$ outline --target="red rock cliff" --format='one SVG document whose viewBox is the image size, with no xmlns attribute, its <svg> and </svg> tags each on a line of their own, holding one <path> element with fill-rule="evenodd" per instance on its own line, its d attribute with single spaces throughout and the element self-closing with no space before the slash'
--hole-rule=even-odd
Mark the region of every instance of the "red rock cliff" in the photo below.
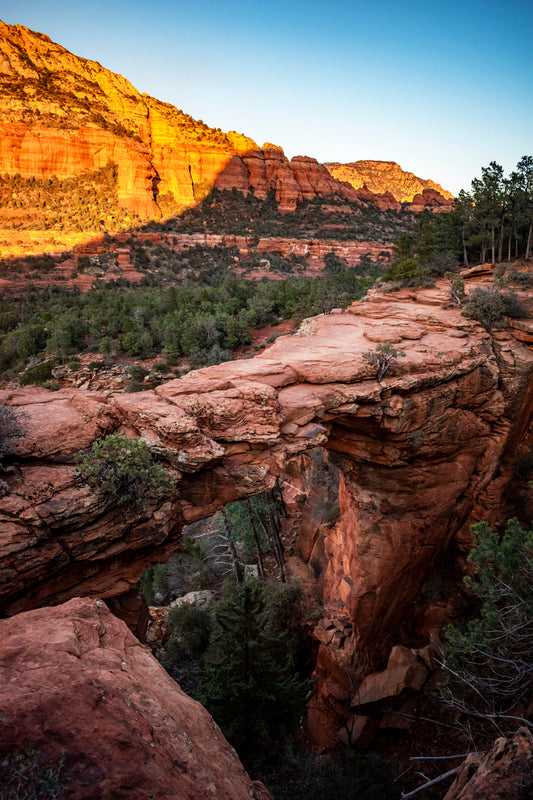
<svg viewBox="0 0 533 800">
<path fill-rule="evenodd" d="M 340 194 L 355 200 L 357 195 L 349 185 L 339 183 L 315 159 L 298 157 L 289 162 L 280 149 L 268 144 L 262 150 L 250 138 L 234 132 L 224 133 L 195 120 L 172 106 L 140 93 L 123 77 L 107 70 L 97 63 L 74 55 L 42 34 L 0 22 L 0 95 L 3 113 L 0 128 L 0 172 L 12 175 L 19 173 L 24 177 L 68 177 L 105 166 L 110 160 L 118 164 L 118 198 L 124 206 L 144 219 L 160 215 L 153 194 L 171 194 L 176 205 L 186 207 L 198 202 L 213 185 L 247 192 L 253 190 L 258 197 L 266 197 L 272 189 L 283 208 L 292 209 L 299 200 L 322 194 Z"/>
<path fill-rule="evenodd" d="M 421 181 L 390 162 L 362 162 L 372 174 L 379 173 L 382 179 L 354 181 L 350 164 L 328 169 L 310 157 L 298 156 L 289 161 L 279 147 L 267 143 L 260 149 L 252 139 L 234 132 L 224 133 L 192 118 L 174 107 L 138 92 L 125 78 L 102 67 L 99 63 L 76 56 L 44 35 L 20 26 L 11 26 L 0 21 L 0 100 L 2 104 L 2 119 L 0 123 L 0 172 L 25 177 L 48 178 L 53 175 L 66 178 L 94 170 L 114 161 L 118 167 L 117 185 L 118 199 L 124 208 L 144 219 L 158 217 L 161 213 L 156 201 L 162 195 L 178 210 L 199 202 L 213 186 L 253 193 L 265 199 L 272 190 L 282 209 L 292 210 L 300 200 L 336 194 L 352 201 L 361 200 L 374 203 L 381 208 L 398 208 L 395 187 L 409 185 L 409 191 L 401 190 L 401 200 L 409 199 L 428 186 L 447 196 L 451 196 L 431 181 Z M 383 195 L 376 199 L 372 192 Z"/>
<path fill-rule="evenodd" d="M 307 541 L 301 551 L 320 553 L 324 569 L 323 602 L 341 626 L 340 637 L 320 635 L 318 697 L 330 697 L 332 673 L 336 675 L 338 697 L 348 690 L 341 676 L 353 668 L 354 653 L 364 652 L 370 668 L 386 655 L 419 590 L 455 536 L 461 544 L 470 522 L 485 515 L 492 520 L 500 511 L 509 473 L 499 467 L 531 426 L 532 347 L 516 338 L 512 329 L 491 335 L 449 303 L 446 281 L 436 287 L 387 294 L 371 293 L 367 302 L 353 304 L 349 311 L 305 320 L 298 335 L 280 337 L 271 348 L 255 358 L 203 369 L 147 392 L 114 396 L 71 390 L 52 393 L 36 388 L 1 393 L 0 398 L 25 414 L 26 437 L 14 444 L 15 474 L 8 479 L 10 493 L 0 500 L 2 601 L 6 615 L 81 594 L 106 597 L 124 593 L 140 576 L 144 565 L 166 557 L 178 547 L 182 524 L 209 516 L 226 503 L 265 490 L 302 455 L 320 445 L 334 454 L 339 472 L 340 522 L 327 530 L 321 546 Z M 72 455 L 110 430 L 142 437 L 178 479 L 176 494 L 140 513 L 114 507 L 77 480 Z M 363 354 L 385 340 L 406 352 L 379 382 Z M 420 636 L 429 634 L 422 608 L 417 629 Z"/>
<path fill-rule="evenodd" d="M 34 388 L 0 392 L 0 398 L 24 414 L 25 438 L 14 443 L 15 474 L 9 480 L 10 493 L 0 500 L 4 531 L 2 599 L 9 613 L 78 593 L 107 596 L 118 594 L 139 577 L 145 562 L 177 545 L 181 524 L 209 515 L 226 502 L 266 489 L 291 458 L 321 444 L 337 454 L 343 466 L 340 494 L 341 520 L 328 544 L 327 598 L 342 599 L 361 636 L 371 624 L 385 634 L 397 619 L 398 603 L 390 604 L 391 591 L 403 607 L 416 591 L 406 576 L 429 569 L 436 555 L 463 525 L 494 474 L 500 457 L 515 428 L 528 429 L 529 378 L 533 360 L 530 348 L 505 332 L 493 343 L 482 327 L 447 306 L 445 282 L 439 289 L 410 291 L 381 295 L 372 293 L 367 303 L 356 303 L 346 312 L 305 320 L 298 335 L 281 337 L 268 350 L 254 358 L 202 369 L 150 391 L 114 396 L 68 389 L 53 393 Z M 177 495 L 141 516 L 102 504 L 102 499 L 77 480 L 72 456 L 102 435 L 119 430 L 143 438 L 178 477 Z M 405 357 L 378 382 L 363 353 L 386 339 L 404 349 Z M 500 386 L 513 388 L 503 395 Z"/>
<path fill-rule="evenodd" d="M 346 164 L 330 163 L 325 165 L 335 178 L 347 182 L 356 189 L 365 188 L 376 194 L 390 192 L 396 201 L 413 203 L 416 195 L 421 195 L 427 189 L 434 191 L 443 200 L 453 200 L 452 194 L 430 179 L 422 179 L 410 172 L 404 170 L 394 161 L 385 161 L 364 160 Z"/>
</svg>

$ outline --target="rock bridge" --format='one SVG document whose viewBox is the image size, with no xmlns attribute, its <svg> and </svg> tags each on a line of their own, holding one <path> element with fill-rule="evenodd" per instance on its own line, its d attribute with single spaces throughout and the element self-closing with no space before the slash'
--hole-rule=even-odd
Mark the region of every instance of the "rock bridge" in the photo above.
<svg viewBox="0 0 533 800">
<path fill-rule="evenodd" d="M 455 536 L 462 543 L 471 522 L 483 516 L 497 522 L 507 484 L 506 453 L 531 435 L 532 351 L 508 330 L 492 336 L 449 304 L 444 283 L 431 289 L 382 294 L 372 291 L 367 300 L 340 312 L 305 320 L 297 334 L 281 337 L 267 350 L 251 358 L 202 369 L 145 392 L 115 395 L 65 388 L 54 393 L 33 387 L 0 392 L 0 399 L 24 415 L 25 438 L 14 441 L 8 494 L 0 499 L 0 601 L 6 617 L 37 606 L 60 603 L 74 596 L 111 597 L 126 593 L 147 564 L 168 559 L 178 548 L 183 525 L 210 516 L 226 504 L 269 489 L 278 475 L 297 474 L 307 453 L 320 446 L 333 453 L 339 476 L 340 519 L 326 530 L 319 554 L 323 562 L 323 603 L 335 603 L 352 625 L 357 642 L 385 640 L 413 604 L 421 585 Z M 111 431 L 143 438 L 157 457 L 178 479 L 175 494 L 141 511 L 114 507 L 77 478 L 74 455 Z M 387 340 L 405 352 L 378 382 L 375 369 L 362 355 Z M 302 543 L 303 558 L 309 559 L 317 542 Z"/>
</svg>

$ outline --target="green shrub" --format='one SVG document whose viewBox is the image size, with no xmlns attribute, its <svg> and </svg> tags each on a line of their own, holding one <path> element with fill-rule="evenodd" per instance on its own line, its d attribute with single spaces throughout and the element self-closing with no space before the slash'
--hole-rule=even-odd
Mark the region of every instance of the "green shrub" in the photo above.
<svg viewBox="0 0 533 800">
<path fill-rule="evenodd" d="M 488 330 L 505 327 L 505 316 L 515 319 L 529 316 L 527 311 L 517 296 L 513 294 L 505 295 L 491 288 L 477 288 L 469 296 L 463 310 L 464 316 L 478 321 Z"/>
<path fill-rule="evenodd" d="M 476 569 L 474 576 L 464 580 L 477 601 L 479 613 L 465 625 L 449 625 L 445 632 L 445 680 L 441 688 L 441 698 L 448 704 L 487 724 L 497 725 L 499 720 L 520 722 L 520 708 L 525 709 L 532 698 L 533 690 L 533 531 L 523 530 L 515 517 L 509 521 L 502 539 L 484 521 L 471 526 L 475 543 L 468 560 Z"/>
<path fill-rule="evenodd" d="M 121 506 L 143 507 L 149 502 L 156 499 L 159 495 L 171 493 L 173 486 L 173 481 L 170 475 L 159 465 L 154 462 L 146 442 L 140 439 L 133 439 L 121 434 L 111 434 L 102 439 L 95 441 L 89 451 L 77 454 L 76 461 L 79 476 L 94 489 L 103 493 L 106 498 Z"/>
<path fill-rule="evenodd" d="M 21 414 L 16 412 L 13 408 L 0 402 L 0 465 L 3 456 L 8 452 L 10 440 L 14 438 L 20 438 L 24 436 L 23 425 L 21 421 Z"/>
<path fill-rule="evenodd" d="M 25 752 L 0 753 L 0 794 L 3 800 L 62 800 L 68 798 L 69 792 L 70 777 L 65 772 L 63 758 L 52 761 L 39 750 L 30 746 Z"/>
<path fill-rule="evenodd" d="M 28 368 L 20 378 L 20 386 L 33 385 L 42 385 L 52 377 L 52 372 L 57 363 L 55 359 L 45 361 Z"/>
<path fill-rule="evenodd" d="M 212 627 L 212 619 L 211 614 L 208 610 L 189 604 L 185 604 L 170 611 L 167 618 L 167 630 L 170 634 L 169 640 L 160 656 L 160 661 L 169 674 L 179 683 L 182 689 L 188 693 L 193 693 L 197 691 L 205 653 L 209 644 Z"/>
</svg>

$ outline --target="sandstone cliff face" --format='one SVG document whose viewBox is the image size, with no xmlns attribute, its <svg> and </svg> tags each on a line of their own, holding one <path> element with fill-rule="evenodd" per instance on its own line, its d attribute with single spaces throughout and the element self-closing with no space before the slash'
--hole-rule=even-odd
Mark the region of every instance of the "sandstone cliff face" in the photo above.
<svg viewBox="0 0 533 800">
<path fill-rule="evenodd" d="M 447 196 L 452 197 L 430 181 L 421 181 L 390 162 L 357 162 L 381 178 L 355 180 L 347 165 L 328 169 L 313 158 L 298 156 L 289 161 L 278 146 L 265 143 L 261 149 L 252 139 L 234 132 L 224 133 L 195 120 L 176 108 L 139 92 L 124 78 L 107 70 L 97 63 L 74 55 L 42 34 L 0 22 L 0 97 L 3 112 L 0 124 L 0 173 L 25 178 L 67 178 L 98 169 L 112 162 L 118 164 L 117 196 L 123 208 L 143 219 L 158 218 L 165 207 L 176 213 L 202 200 L 212 187 L 250 192 L 262 200 L 272 191 L 282 210 L 294 210 L 299 201 L 320 196 L 337 195 L 354 202 L 369 202 L 383 209 L 399 208 L 395 188 L 409 185 L 401 194 L 401 200 L 409 199 L 428 186 Z"/>
<path fill-rule="evenodd" d="M 346 164 L 330 163 L 325 165 L 334 177 L 339 180 L 346 181 L 356 189 L 364 188 L 378 195 L 389 191 L 399 203 L 414 202 L 415 195 L 422 195 L 425 189 L 433 190 L 444 199 L 453 199 L 453 195 L 431 180 L 419 178 L 412 173 L 403 170 L 397 163 L 390 161 L 380 161 L 364 160 Z"/>
<path fill-rule="evenodd" d="M 262 784 L 252 782 L 215 722 L 200 704 L 188 697 L 122 623 L 111 614 L 101 600 L 74 599 L 61 607 L 34 611 L 0 622 L 2 645 L 0 656 L 0 706 L 2 710 L 0 749 L 4 755 L 40 751 L 43 762 L 57 773 L 58 789 L 65 790 L 59 796 L 77 800 L 120 800 L 144 800 L 148 797 L 167 799 L 272 800 Z"/>
<path fill-rule="evenodd" d="M 153 196 L 171 194 L 176 207 L 187 207 L 199 201 L 213 187 L 254 191 L 257 197 L 265 198 L 272 190 L 283 209 L 294 209 L 299 200 L 322 194 L 339 194 L 355 200 L 357 195 L 349 185 L 340 184 L 314 158 L 298 157 L 289 162 L 280 148 L 268 144 L 262 150 L 249 138 L 235 132 L 223 133 L 195 120 L 172 106 L 140 93 L 124 78 L 105 69 L 96 62 L 77 57 L 42 34 L 0 22 L 0 94 L 4 116 L 0 128 L 0 172 L 44 179 L 54 175 L 65 178 L 102 167 L 112 160 L 118 165 L 118 198 L 124 206 L 142 218 L 152 218 L 161 215 Z"/>
<path fill-rule="evenodd" d="M 290 475 L 295 461 L 318 446 L 327 448 L 338 469 L 340 520 L 324 532 L 321 543 L 307 539 L 300 547 L 306 558 L 322 560 L 324 613 L 336 629 L 316 633 L 320 643 L 313 728 L 335 738 L 336 730 L 328 727 L 332 712 L 339 719 L 352 690 L 350 681 L 361 652 L 371 672 L 387 654 L 420 589 L 453 539 L 468 546 L 468 524 L 501 508 L 509 473 L 498 471 L 503 458 L 530 427 L 533 353 L 528 344 L 516 340 L 511 329 L 493 337 L 450 305 L 445 281 L 432 288 L 382 294 L 373 290 L 366 303 L 356 303 L 345 312 L 305 320 L 298 335 L 281 337 L 258 357 L 199 370 L 147 392 L 112 397 L 73 389 L 52 393 L 34 388 L 1 393 L 0 398 L 25 414 L 26 437 L 13 445 L 15 474 L 7 478 L 11 492 L 0 500 L 2 603 L 6 615 L 80 594 L 106 597 L 123 593 L 139 578 L 145 564 L 164 559 L 179 546 L 181 525 L 209 516 L 226 503 L 270 488 L 277 476 Z M 159 501 L 142 514 L 114 507 L 77 480 L 72 455 L 110 430 L 142 437 L 178 480 L 175 495 Z M 379 381 L 362 354 L 388 340 L 406 353 Z M 446 608 L 421 606 L 409 621 L 414 634 L 424 637 L 446 617 Z"/>
</svg>

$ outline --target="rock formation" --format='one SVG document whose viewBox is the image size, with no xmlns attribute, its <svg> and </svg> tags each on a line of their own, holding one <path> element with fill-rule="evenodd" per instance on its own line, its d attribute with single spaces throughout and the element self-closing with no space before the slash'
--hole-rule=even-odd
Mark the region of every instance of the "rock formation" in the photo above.
<svg viewBox="0 0 533 800">
<path fill-rule="evenodd" d="M 140 577 L 144 565 L 165 559 L 178 548 L 182 525 L 209 516 L 226 503 L 266 490 L 315 447 L 326 447 L 337 469 L 340 520 L 315 539 L 309 531 L 301 549 L 308 561 L 321 563 L 326 626 L 318 656 L 316 700 L 309 724 L 319 740 L 332 743 L 353 692 L 349 677 L 364 652 L 366 673 L 376 671 L 398 640 L 398 624 L 408 618 L 411 631 L 423 639 L 447 617 L 446 603 L 415 603 L 419 591 L 454 538 L 460 547 L 468 547 L 468 524 L 484 516 L 497 522 L 509 478 L 508 462 L 531 425 L 532 347 L 514 337 L 512 328 L 491 335 L 449 303 L 446 280 L 431 289 L 410 289 L 384 295 L 373 289 L 366 302 L 356 303 L 345 312 L 305 320 L 297 335 L 279 337 L 270 348 L 254 358 L 202 369 L 150 391 L 115 396 L 67 389 L 55 393 L 30 388 L 0 393 L 0 399 L 21 413 L 26 436 L 13 444 L 13 474 L 7 477 L 10 493 L 0 500 L 2 605 L 6 615 L 80 595 L 107 597 L 122 594 Z M 77 479 L 73 457 L 95 439 L 113 430 L 141 437 L 178 480 L 175 495 L 160 499 L 142 513 L 114 506 Z M 404 352 L 378 382 L 375 369 L 362 355 L 387 340 Z"/>
<path fill-rule="evenodd" d="M 59 607 L 39 609 L 0 622 L 0 706 L 2 713 L 0 744 L 3 759 L 0 789 L 15 791 L 18 782 L 13 772 L 30 775 L 35 764 L 43 767 L 41 774 L 34 768 L 34 785 L 21 784 L 25 797 L 39 796 L 37 779 L 47 770 L 58 796 L 76 800 L 118 800 L 165 799 L 272 800 L 262 784 L 250 781 L 235 752 L 205 709 L 186 695 L 120 620 L 113 616 L 102 601 L 77 598 Z M 14 776 L 13 786 L 6 782 Z"/>
<path fill-rule="evenodd" d="M 399 209 L 396 187 L 409 183 L 408 195 L 402 189 L 401 200 L 410 199 L 427 186 L 451 198 L 432 181 L 421 181 L 390 162 L 356 162 L 381 175 L 381 180 L 354 181 L 348 165 L 327 168 L 312 158 L 298 155 L 289 161 L 278 146 L 266 143 L 261 147 L 245 135 L 213 129 L 172 106 L 137 91 L 126 79 L 95 62 L 76 56 L 47 37 L 21 26 L 11 26 L 0 21 L 0 99 L 3 105 L 0 126 L 0 174 L 25 179 L 70 178 L 90 173 L 115 163 L 117 203 L 132 216 L 122 220 L 121 228 L 132 227 L 139 218 L 144 220 L 177 213 L 200 202 L 212 188 L 233 189 L 265 200 L 272 192 L 282 210 L 295 210 L 298 201 L 336 195 L 356 203 L 373 203 L 381 209 Z M 69 248 L 83 240 L 78 223 L 67 226 L 70 210 L 63 213 L 57 225 L 38 221 L 42 197 L 31 210 L 36 230 L 23 226 L 17 202 L 4 209 L 0 221 L 14 254 L 20 239 L 27 251 L 31 241 L 55 239 L 50 244 Z M 91 232 L 101 230 L 100 211 L 91 223 Z"/>
<path fill-rule="evenodd" d="M 281 149 L 268 144 L 262 149 L 251 139 L 235 132 L 223 133 L 195 120 L 172 106 L 140 93 L 123 77 L 107 70 L 96 62 L 75 56 L 42 34 L 0 22 L 0 96 L 2 100 L 3 116 L 0 128 L 0 172 L 25 177 L 49 178 L 53 175 L 63 178 L 100 168 L 112 161 L 118 165 L 117 187 L 119 202 L 142 219 L 160 216 L 157 195 L 170 195 L 177 206 L 185 207 L 195 204 L 214 186 L 255 193 L 258 198 L 266 198 L 272 190 L 282 208 L 293 209 L 299 200 L 322 194 L 338 194 L 354 200 L 358 196 L 349 185 L 340 183 L 315 159 L 299 156 L 289 162 Z"/>
<path fill-rule="evenodd" d="M 325 164 L 332 176 L 339 180 L 347 182 L 357 190 L 364 187 L 371 192 L 378 195 L 388 191 L 398 203 L 415 203 L 415 196 L 419 195 L 418 204 L 424 202 L 423 197 L 424 190 L 428 189 L 440 196 L 440 201 L 453 200 L 453 195 L 432 180 L 420 178 L 410 172 L 404 171 L 395 161 L 384 161 L 363 160 L 344 164 L 334 162 Z M 426 196 L 428 202 L 431 196 Z"/>
<path fill-rule="evenodd" d="M 418 212 L 429 209 L 436 213 L 449 211 L 453 205 L 453 197 L 444 197 L 438 190 L 431 188 L 424 188 L 422 192 L 414 196 L 411 203 L 411 211 Z"/>
<path fill-rule="evenodd" d="M 533 736 L 527 728 L 519 728 L 514 735 L 497 739 L 490 751 L 485 755 L 471 754 L 460 769 L 444 800 L 524 800 L 533 794 Z"/>
</svg>

